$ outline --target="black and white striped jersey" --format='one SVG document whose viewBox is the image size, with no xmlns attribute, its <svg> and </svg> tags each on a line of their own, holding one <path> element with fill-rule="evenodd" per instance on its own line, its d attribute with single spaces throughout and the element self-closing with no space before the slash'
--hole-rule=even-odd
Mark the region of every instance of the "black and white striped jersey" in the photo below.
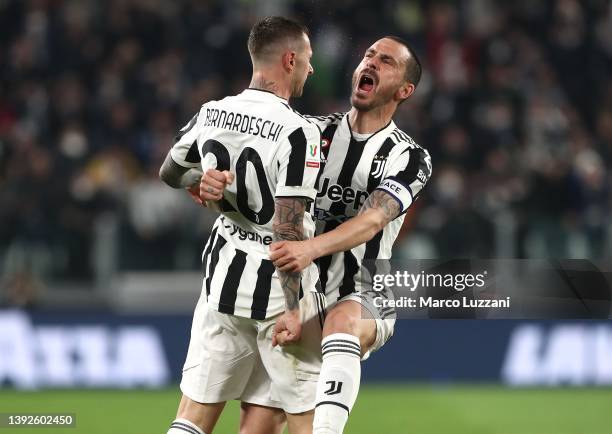
<svg viewBox="0 0 612 434">
<path fill-rule="evenodd" d="M 206 292 L 209 306 L 221 312 L 254 319 L 264 319 L 283 312 L 285 305 L 283 292 L 273 264 L 269 259 L 269 246 L 272 241 L 272 226 L 276 197 L 301 197 L 314 201 L 316 194 L 315 184 L 320 165 L 320 132 L 317 125 L 293 111 L 284 99 L 265 91 L 248 89 L 240 94 L 204 104 L 198 114 L 181 130 L 171 151 L 173 160 L 184 167 L 208 169 L 229 170 L 235 174 L 235 181 L 226 188 L 221 203 L 222 213 L 215 223 L 203 254 L 204 280 L 202 290 Z M 318 275 L 315 265 L 302 272 L 302 291 L 314 291 Z M 304 216 L 304 233 L 308 238 L 314 235 L 314 223 L 309 213 Z"/>
<path fill-rule="evenodd" d="M 355 291 L 361 281 L 361 264 L 364 259 L 390 259 L 393 244 L 400 230 L 407 210 L 416 199 L 431 175 L 432 167 L 430 155 L 392 122 L 382 129 L 367 138 L 359 140 L 359 136 L 351 131 L 347 114 L 337 113 L 327 116 L 308 116 L 310 120 L 317 123 L 322 132 L 321 157 L 321 169 L 317 181 L 318 192 L 313 211 L 316 222 L 316 235 L 332 230 L 348 219 L 356 215 L 370 193 L 376 189 L 384 190 L 398 201 L 402 214 L 391 222 L 370 241 L 347 251 L 320 258 L 318 262 L 321 284 L 330 303 Z"/>
</svg>

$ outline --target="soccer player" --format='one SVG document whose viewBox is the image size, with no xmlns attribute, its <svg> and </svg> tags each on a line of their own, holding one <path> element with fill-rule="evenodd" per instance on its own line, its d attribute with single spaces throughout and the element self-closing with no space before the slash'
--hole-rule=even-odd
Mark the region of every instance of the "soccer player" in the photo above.
<svg viewBox="0 0 612 434">
<path fill-rule="evenodd" d="M 283 17 L 269 17 L 256 24 L 251 31 L 247 45 L 254 65 L 250 87 L 240 94 L 204 104 L 197 115 L 183 128 L 160 170 L 160 177 L 172 187 L 194 189 L 199 183 L 202 169 L 215 168 L 235 173 L 235 181 L 226 188 L 223 200 L 218 205 L 221 214 L 216 221 L 203 254 L 204 279 L 202 293 L 194 314 L 190 343 L 181 381 L 182 398 L 176 418 L 167 434 L 210 434 L 227 400 L 238 399 L 242 401 L 240 433 L 259 434 L 281 433 L 284 417 L 278 406 L 285 410 L 291 434 L 311 433 L 317 380 L 321 362 L 320 344 L 325 298 L 314 290 L 318 275 L 316 266 L 308 267 L 301 272 L 277 272 L 269 257 L 269 246 L 273 240 L 301 240 L 314 234 L 314 221 L 305 211 L 316 196 L 315 183 L 319 168 L 320 131 L 316 125 L 293 111 L 287 102 L 290 97 L 300 96 L 306 79 L 313 71 L 310 62 L 312 52 L 306 28 Z M 282 340 L 301 340 L 300 347 L 272 347 L 271 342 L 275 322 Z"/>
<path fill-rule="evenodd" d="M 323 361 L 318 386 L 313 433 L 318 434 L 341 434 L 356 399 L 360 382 L 360 362 L 382 346 L 392 336 L 395 320 L 393 314 L 374 306 L 370 294 L 356 292 L 361 286 L 367 286 L 367 279 L 362 267 L 363 260 L 390 259 L 392 247 L 402 225 L 407 210 L 416 199 L 431 176 L 432 167 L 430 155 L 394 124 L 392 118 L 398 106 L 413 94 L 421 77 L 421 65 L 415 53 L 403 39 L 390 35 L 377 41 L 367 49 L 352 78 L 351 111 L 314 118 L 322 130 L 322 166 L 317 182 L 318 193 L 314 211 L 317 222 L 316 237 L 310 240 L 277 242 L 272 245 L 270 257 L 279 270 L 297 272 L 318 261 L 321 283 L 331 308 L 325 319 L 322 344 Z M 226 174 L 208 170 L 202 180 L 200 191 L 202 200 L 216 200 L 226 181 Z M 292 340 L 279 333 L 276 340 L 282 345 Z M 362 310 L 368 313 L 372 319 L 362 319 Z"/>
</svg>

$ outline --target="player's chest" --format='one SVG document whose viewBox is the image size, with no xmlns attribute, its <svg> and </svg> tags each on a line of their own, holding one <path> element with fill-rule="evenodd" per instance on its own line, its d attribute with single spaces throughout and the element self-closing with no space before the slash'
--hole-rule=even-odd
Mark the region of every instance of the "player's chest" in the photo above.
<svg viewBox="0 0 612 434">
<path fill-rule="evenodd" d="M 379 141 L 367 142 L 361 142 L 347 138 L 336 136 L 331 139 L 323 137 L 322 144 L 322 165 L 317 184 L 317 207 L 349 215 L 355 215 L 368 196 L 380 183 L 384 176 L 387 163 L 387 156 L 379 154 L 380 145 Z"/>
</svg>

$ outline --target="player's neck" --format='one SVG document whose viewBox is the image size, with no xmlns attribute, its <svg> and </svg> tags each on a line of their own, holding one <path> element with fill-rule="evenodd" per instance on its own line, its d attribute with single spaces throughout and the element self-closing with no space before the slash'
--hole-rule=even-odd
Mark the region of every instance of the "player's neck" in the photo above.
<svg viewBox="0 0 612 434">
<path fill-rule="evenodd" d="M 281 80 L 277 79 L 274 74 L 255 71 L 253 74 L 249 87 L 250 88 L 268 91 L 284 99 L 289 100 L 291 93 L 289 86 Z"/>
<path fill-rule="evenodd" d="M 377 132 L 389 124 L 395 111 L 395 108 L 390 106 L 383 106 L 367 111 L 358 110 L 353 106 L 349 112 L 349 121 L 352 131 L 361 134 L 369 134 Z"/>
</svg>

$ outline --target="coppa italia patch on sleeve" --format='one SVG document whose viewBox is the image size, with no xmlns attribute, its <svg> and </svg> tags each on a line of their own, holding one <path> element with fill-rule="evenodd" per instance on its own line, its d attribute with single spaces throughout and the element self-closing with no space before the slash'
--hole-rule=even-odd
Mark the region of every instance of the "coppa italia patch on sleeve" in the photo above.
<svg viewBox="0 0 612 434">
<path fill-rule="evenodd" d="M 311 143 L 308 147 L 307 151 L 306 160 L 306 167 L 315 168 L 319 168 L 320 164 L 319 145 L 315 143 Z"/>
</svg>

